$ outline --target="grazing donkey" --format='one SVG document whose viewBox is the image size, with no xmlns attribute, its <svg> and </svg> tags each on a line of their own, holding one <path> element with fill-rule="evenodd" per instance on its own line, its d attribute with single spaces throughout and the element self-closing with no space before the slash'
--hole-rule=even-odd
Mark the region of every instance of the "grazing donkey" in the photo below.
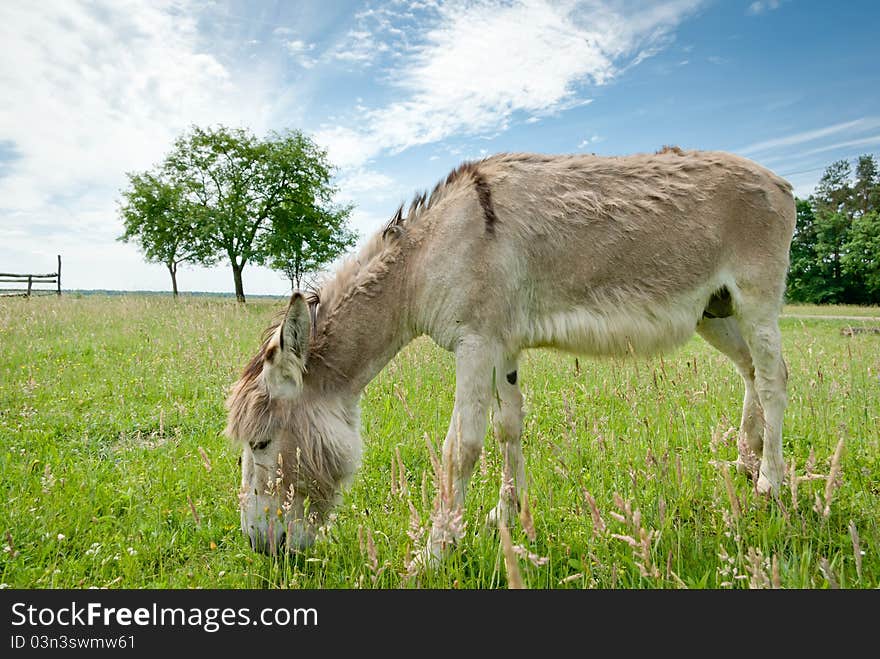
<svg viewBox="0 0 880 659">
<path fill-rule="evenodd" d="M 589 355 L 648 355 L 683 345 L 695 331 L 732 360 L 746 385 L 741 427 L 743 442 L 761 459 L 756 488 L 762 493 L 774 493 L 781 484 L 784 464 L 781 440 L 787 373 L 781 352 L 778 324 L 796 210 L 789 183 L 750 161 L 730 154 L 665 148 L 656 154 L 616 157 L 504 154 L 461 165 L 431 192 L 416 198 L 404 217 L 403 208 L 315 294 L 294 293 L 283 317 L 272 327 L 229 395 L 227 436 L 242 443 L 241 525 L 256 550 L 272 552 L 283 546 L 291 550 L 309 546 L 360 460 L 359 399 L 364 388 L 411 339 L 424 333 L 456 356 L 455 402 L 444 448 L 445 467 L 453 473 L 455 507 L 462 505 L 469 478 L 482 448 L 489 409 L 504 458 L 501 496 L 488 521 L 508 525 L 515 519 L 526 483 L 521 437 L 523 411 L 517 372 L 518 357 L 525 348 L 552 347 Z M 433 528 L 425 557 L 438 558 L 449 539 L 447 529 Z"/>
</svg>

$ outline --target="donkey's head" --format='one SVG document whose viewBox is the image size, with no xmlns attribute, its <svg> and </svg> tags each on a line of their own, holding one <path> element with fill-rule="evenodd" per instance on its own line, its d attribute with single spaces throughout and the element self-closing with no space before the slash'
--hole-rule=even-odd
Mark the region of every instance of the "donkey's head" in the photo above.
<svg viewBox="0 0 880 659">
<path fill-rule="evenodd" d="M 254 550 L 273 553 L 283 549 L 295 550 L 309 546 L 359 464 L 361 450 L 357 401 L 348 392 L 338 391 L 309 370 L 313 317 L 303 294 L 294 293 L 281 321 L 269 327 L 259 351 L 248 364 L 227 400 L 228 420 L 225 432 L 230 438 L 243 444 L 240 501 L 242 531 L 249 537 Z"/>
</svg>

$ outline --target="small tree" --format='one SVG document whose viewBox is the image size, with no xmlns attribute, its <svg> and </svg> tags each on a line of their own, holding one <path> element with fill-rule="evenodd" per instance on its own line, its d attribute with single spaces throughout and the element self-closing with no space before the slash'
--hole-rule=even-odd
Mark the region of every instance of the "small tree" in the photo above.
<svg viewBox="0 0 880 659">
<path fill-rule="evenodd" d="M 347 227 L 352 206 L 342 206 L 332 203 L 336 190 L 331 184 L 332 168 L 326 157 L 326 153 L 309 140 L 300 136 L 301 139 L 283 144 L 276 144 L 274 157 L 280 160 L 279 166 L 286 162 L 298 163 L 296 180 L 298 186 L 274 210 L 271 217 L 270 230 L 263 234 L 259 250 L 260 262 L 284 274 L 290 281 L 292 290 L 300 290 L 305 274 L 316 272 L 354 245 L 357 235 Z"/>
<path fill-rule="evenodd" d="M 148 262 L 163 263 L 171 275 L 173 296 L 178 297 L 177 269 L 181 263 L 188 262 L 209 265 L 214 261 L 211 254 L 206 252 L 200 238 L 199 228 L 188 208 L 181 188 L 170 180 L 165 172 L 128 173 L 129 187 L 123 191 L 119 211 L 124 223 L 124 233 L 118 240 L 138 243 Z"/>
<path fill-rule="evenodd" d="M 266 265 L 284 274 L 290 281 L 292 290 L 300 290 L 305 275 L 317 272 L 354 245 L 357 235 L 347 228 L 346 221 L 350 211 L 346 208 L 332 209 L 281 210 L 273 220 L 273 229 L 267 236 L 266 246 L 267 254 Z"/>
</svg>

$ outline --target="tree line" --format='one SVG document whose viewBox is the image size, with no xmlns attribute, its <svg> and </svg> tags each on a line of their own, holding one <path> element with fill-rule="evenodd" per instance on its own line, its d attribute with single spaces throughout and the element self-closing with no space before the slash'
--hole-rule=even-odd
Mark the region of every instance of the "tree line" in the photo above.
<svg viewBox="0 0 880 659">
<path fill-rule="evenodd" d="M 880 304 L 880 175 L 874 155 L 862 155 L 853 163 L 847 160 L 835 161 L 827 167 L 813 194 L 808 199 L 796 199 L 797 223 L 792 243 L 786 297 L 789 302 L 824 304 Z"/>
<path fill-rule="evenodd" d="M 174 295 L 178 296 L 177 271 L 180 264 L 187 263 L 210 266 L 226 260 L 231 267 L 237 300 L 245 302 L 242 273 L 247 264 L 265 265 L 286 275 L 294 289 L 300 289 L 304 276 L 317 271 L 353 245 L 357 237 L 347 224 L 353 207 L 334 203 L 336 190 L 332 183 L 334 169 L 323 150 L 298 130 L 272 134 L 261 140 L 248 131 L 221 126 L 213 128 L 193 127 L 177 139 L 165 159 L 148 171 L 128 173 L 128 186 L 122 191 L 119 211 L 125 229 L 119 240 L 138 243 L 148 262 L 165 264 L 169 272 Z"/>
</svg>

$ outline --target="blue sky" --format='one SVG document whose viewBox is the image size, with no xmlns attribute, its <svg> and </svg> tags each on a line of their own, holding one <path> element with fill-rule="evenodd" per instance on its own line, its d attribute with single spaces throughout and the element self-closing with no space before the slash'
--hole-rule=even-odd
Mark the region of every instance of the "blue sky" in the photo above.
<svg viewBox="0 0 880 659">
<path fill-rule="evenodd" d="M 145 264 L 134 247 L 114 240 L 122 231 L 115 207 L 127 172 L 149 168 L 163 157 L 175 136 L 191 124 L 245 126 L 261 136 L 272 129 L 301 128 L 327 149 L 338 168 L 339 199 L 355 203 L 354 227 L 364 238 L 381 226 L 400 202 L 431 186 L 461 161 L 503 151 L 617 154 L 652 151 L 665 144 L 733 151 L 752 158 L 791 180 L 798 195 L 808 196 L 828 162 L 880 151 L 879 2 L 852 2 L 676 0 L 649 3 L 624 0 L 495 2 L 300 2 L 177 0 L 162 2 L 49 0 L 40 3 L 7 0 L 0 4 L 0 90 L 0 270 L 29 272 L 51 270 L 57 253 L 63 254 L 66 288 L 168 289 L 168 276 L 162 266 Z M 230 269 L 192 267 L 179 274 L 182 290 L 231 290 Z M 261 267 L 245 269 L 245 292 L 285 294 L 287 282 Z"/>
</svg>

